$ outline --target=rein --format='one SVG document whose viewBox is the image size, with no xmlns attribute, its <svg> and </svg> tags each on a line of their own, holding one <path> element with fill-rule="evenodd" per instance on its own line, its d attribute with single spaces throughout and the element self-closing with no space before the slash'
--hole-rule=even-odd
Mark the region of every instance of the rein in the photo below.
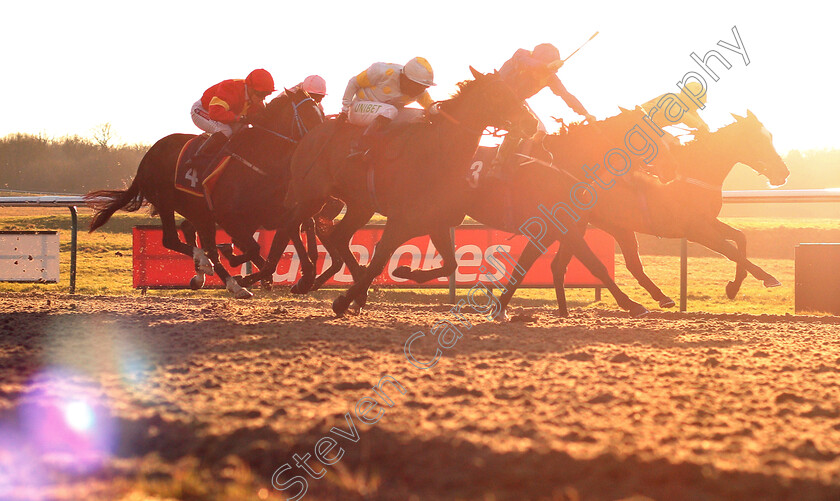
<svg viewBox="0 0 840 501">
<path fill-rule="evenodd" d="M 293 104 L 293 113 L 294 111 L 293 123 L 300 138 L 302 138 L 308 132 L 308 128 L 304 125 L 297 108 L 309 101 L 315 101 L 310 97 Z M 299 140 L 286 136 L 266 127 L 256 124 L 252 124 L 254 127 L 270 133 L 277 137 L 282 139 L 292 144 L 298 144 Z"/>
<path fill-rule="evenodd" d="M 495 131 L 489 133 L 486 128 L 480 131 L 471 128 L 463 124 L 457 119 L 439 107 L 436 113 L 440 115 L 456 126 L 465 130 L 473 134 L 478 134 L 482 136 L 487 135 L 494 137 L 502 137 L 506 135 L 506 134 L 499 133 L 500 128 L 494 127 Z M 433 103 L 438 104 L 439 102 Z"/>
<path fill-rule="evenodd" d="M 692 185 L 711 191 L 720 191 L 722 188 L 722 186 L 716 185 L 690 177 L 686 177 L 681 175 L 677 175 L 676 180 Z"/>
<path fill-rule="evenodd" d="M 309 100 L 314 103 L 314 99 L 308 97 L 296 103 L 292 103 L 294 115 L 293 118 L 293 124 L 300 139 L 302 139 L 308 132 L 308 128 L 305 125 L 297 109 Z M 252 124 L 253 127 L 269 133 L 293 145 L 297 145 L 299 140 L 282 134 L 266 127 L 256 124 Z M 235 159 L 259 174 L 265 176 L 269 176 L 266 172 L 240 155 L 235 153 L 231 153 L 231 157 Z M 320 114 L 320 107 L 318 109 Z"/>
</svg>

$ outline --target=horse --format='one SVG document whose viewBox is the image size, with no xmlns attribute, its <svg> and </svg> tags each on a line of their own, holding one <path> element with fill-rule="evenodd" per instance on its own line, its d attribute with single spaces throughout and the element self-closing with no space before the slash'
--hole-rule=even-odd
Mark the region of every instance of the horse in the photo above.
<svg viewBox="0 0 840 501">
<path fill-rule="evenodd" d="M 495 149 L 483 147 L 474 158 L 472 175 L 479 177 L 476 187 L 468 191 L 467 216 L 487 226 L 512 233 L 518 233 L 547 207 L 555 207 L 560 194 L 568 194 L 577 181 L 562 174 L 559 167 L 545 160 L 518 153 L 514 157 L 526 160 L 518 167 L 507 167 L 508 176 L 481 176 L 482 167 L 493 156 Z M 643 121 L 645 115 L 641 107 L 634 110 L 624 110 L 618 115 L 596 122 L 594 126 L 575 124 L 570 126 L 575 140 L 568 142 L 568 148 L 557 154 L 560 165 L 568 167 L 597 164 L 601 156 L 625 136 L 627 132 Z M 559 223 L 562 229 L 552 224 L 544 224 L 545 235 L 541 238 L 550 242 L 561 239 L 573 245 L 577 254 L 580 248 L 580 243 L 576 234 L 582 235 L 586 228 L 573 224 L 576 217 L 561 211 Z M 647 313 L 646 308 L 629 300 L 603 269 L 602 275 L 598 276 L 612 293 L 620 306 L 630 311 L 631 316 L 641 316 Z M 393 271 L 393 275 L 421 283 L 446 276 L 441 268 L 429 270 L 413 270 L 406 266 L 400 266 Z M 633 157 L 629 167 L 636 169 L 645 165 L 641 155 Z M 522 149 L 539 151 L 540 145 L 532 142 Z M 558 284 L 559 269 L 552 265 L 555 284 Z M 561 315 L 569 314 L 564 305 L 560 309 Z M 651 138 L 652 144 L 662 145 Z M 551 154 L 543 150 L 550 160 Z M 441 248 L 435 243 L 436 248 L 441 252 Z"/>
<path fill-rule="evenodd" d="M 677 161 L 676 179 L 664 184 L 639 169 L 632 173 L 630 182 L 616 182 L 612 188 L 600 192 L 598 202 L 579 224 L 591 223 L 616 237 L 630 271 L 643 287 L 664 307 L 673 306 L 673 302 L 645 274 L 639 257 L 635 231 L 670 238 L 687 238 L 723 255 L 736 263 L 736 278 L 726 285 L 727 297 L 734 298 L 748 272 L 769 288 L 781 285 L 779 281 L 746 258 L 746 240 L 742 232 L 717 219 L 722 206 L 721 188 L 724 180 L 736 163 L 746 164 L 767 178 L 772 185 L 779 186 L 786 182 L 789 171 L 772 144 L 772 136 L 752 112 L 748 110 L 746 118 L 734 115 L 735 122 L 709 134 L 703 135 L 671 152 Z M 518 261 L 506 291 L 499 300 L 505 309 L 523 276 L 543 252 L 530 240 Z M 552 262 L 558 306 L 562 314 L 567 314 L 565 307 L 565 292 L 562 282 L 572 251 L 562 242 Z M 548 135 L 543 145 L 556 156 L 561 155 L 570 142 L 559 136 Z M 727 240 L 735 241 L 735 247 Z"/>
<path fill-rule="evenodd" d="M 352 264 L 358 266 L 347 245 L 352 234 L 377 211 L 389 217 L 369 268 L 357 270 L 364 273 L 363 279 L 354 278 L 354 284 L 346 294 L 339 296 L 333 304 L 334 313 L 341 316 L 353 300 L 360 307 L 364 306 L 367 289 L 374 277 L 378 275 L 397 246 L 414 236 L 428 234 L 443 256 L 443 266 L 439 273 L 445 275 L 451 273 L 456 265 L 449 235 L 449 228 L 460 223 L 468 209 L 466 167 L 477 147 L 483 128 L 489 124 L 497 125 L 502 119 L 515 117 L 533 129 L 537 121 L 494 75 L 484 75 L 472 70 L 476 80 L 461 84 L 459 93 L 450 100 L 440 103 L 442 113 L 429 126 L 411 128 L 413 142 L 386 158 L 376 157 L 379 164 L 364 171 L 346 172 L 346 181 L 335 188 L 314 187 L 310 211 L 318 209 L 317 198 L 330 192 L 347 203 L 347 213 L 329 238 L 342 244 L 335 246 L 342 252 L 341 259 L 353 270 Z M 573 232 L 580 258 L 596 275 L 609 281 L 606 270 L 582 240 L 582 236 Z M 305 173 L 312 161 L 302 143 L 293 160 L 293 173 L 298 165 Z M 638 314 L 645 309 L 628 298 L 615 287 L 621 306 Z M 376 189 L 369 181 L 372 172 L 390 182 Z M 440 181 L 435 184 L 417 185 L 416 180 L 431 177 Z M 346 148 L 332 152 L 332 158 L 340 160 L 346 155 Z M 380 171 L 383 166 L 392 170 L 391 179 Z M 299 207 L 309 202 L 304 198 L 291 202 Z M 290 190 L 287 199 L 301 194 L 302 190 Z M 321 168 L 331 172 L 332 168 L 328 162 Z M 314 144 L 318 133 L 314 130 L 311 136 Z"/>
<path fill-rule="evenodd" d="M 271 101 L 255 120 L 254 126 L 235 134 L 225 149 L 234 154 L 217 181 L 213 194 L 214 207 L 212 211 L 205 199 L 176 189 L 173 180 L 179 156 L 186 143 L 197 136 L 189 134 L 172 134 L 157 141 L 143 157 L 131 185 L 126 190 L 101 190 L 88 193 L 85 198 L 95 211 L 90 227 L 91 232 L 102 226 L 118 210 L 135 211 L 149 202 L 160 217 L 163 228 L 163 243 L 166 248 L 194 258 L 197 274 L 189 285 L 199 289 L 204 283 L 204 275 L 217 272 L 229 291 L 237 298 L 249 298 L 253 295 L 240 285 L 220 263 L 215 238 L 217 217 L 236 245 L 245 250 L 245 258 L 253 261 L 260 267 L 266 265 L 259 255 L 259 248 L 252 235 L 254 230 L 261 225 L 273 223 L 263 207 L 283 196 L 282 187 L 287 180 L 288 163 L 297 144 L 310 128 L 323 122 L 324 117 L 319 107 L 305 91 L 287 91 Z M 182 242 L 178 236 L 174 216 L 176 212 L 186 219 L 183 227 L 188 243 Z M 306 251 L 298 233 L 291 237 L 299 254 Z M 203 248 L 195 247 L 194 231 L 198 233 Z M 276 207 L 270 206 L 271 213 L 276 212 Z"/>
</svg>

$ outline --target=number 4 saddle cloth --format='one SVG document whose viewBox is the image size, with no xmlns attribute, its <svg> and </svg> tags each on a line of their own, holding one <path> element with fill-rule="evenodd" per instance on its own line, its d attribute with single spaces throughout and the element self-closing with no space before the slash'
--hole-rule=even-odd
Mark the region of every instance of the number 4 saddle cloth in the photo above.
<svg viewBox="0 0 840 501">
<path fill-rule="evenodd" d="M 176 166 L 174 184 L 176 189 L 198 197 L 205 197 L 209 202 L 216 182 L 231 160 L 231 155 L 219 155 L 211 165 L 205 167 L 203 171 L 193 168 L 185 169 L 186 160 L 192 157 L 203 142 L 208 138 L 210 134 L 202 134 L 188 141 L 182 148 L 179 154 Z"/>
</svg>

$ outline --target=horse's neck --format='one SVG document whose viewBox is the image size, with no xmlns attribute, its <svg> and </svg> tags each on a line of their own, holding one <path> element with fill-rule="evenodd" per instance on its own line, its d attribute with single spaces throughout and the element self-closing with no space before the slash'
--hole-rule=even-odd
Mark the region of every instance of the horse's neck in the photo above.
<svg viewBox="0 0 840 501">
<path fill-rule="evenodd" d="M 464 122 L 457 112 L 454 114 L 450 113 L 450 118 L 446 118 L 437 122 L 434 126 L 437 128 L 438 140 L 441 150 L 447 150 L 448 159 L 463 167 L 468 167 L 469 163 L 478 147 L 482 136 L 483 127 L 479 128 Z"/>
<path fill-rule="evenodd" d="M 696 139 L 678 148 L 675 156 L 678 160 L 677 177 L 688 180 L 694 180 L 716 186 L 722 186 L 724 181 L 737 162 L 736 154 L 727 146 L 726 135 L 720 133 L 723 131 L 717 131 Z"/>
</svg>

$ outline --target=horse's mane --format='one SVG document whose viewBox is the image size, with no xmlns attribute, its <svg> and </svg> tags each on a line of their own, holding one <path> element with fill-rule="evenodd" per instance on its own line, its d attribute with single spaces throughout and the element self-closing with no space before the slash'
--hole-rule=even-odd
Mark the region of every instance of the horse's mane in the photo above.
<svg viewBox="0 0 840 501">
<path fill-rule="evenodd" d="M 596 146 L 613 137 L 623 137 L 630 128 L 630 123 L 637 124 L 636 115 L 643 112 L 635 110 L 625 110 L 618 114 L 598 121 L 595 126 L 588 124 L 571 124 L 565 129 L 546 136 L 546 140 L 551 144 L 563 149 L 572 148 L 579 148 L 584 145 Z"/>
</svg>

